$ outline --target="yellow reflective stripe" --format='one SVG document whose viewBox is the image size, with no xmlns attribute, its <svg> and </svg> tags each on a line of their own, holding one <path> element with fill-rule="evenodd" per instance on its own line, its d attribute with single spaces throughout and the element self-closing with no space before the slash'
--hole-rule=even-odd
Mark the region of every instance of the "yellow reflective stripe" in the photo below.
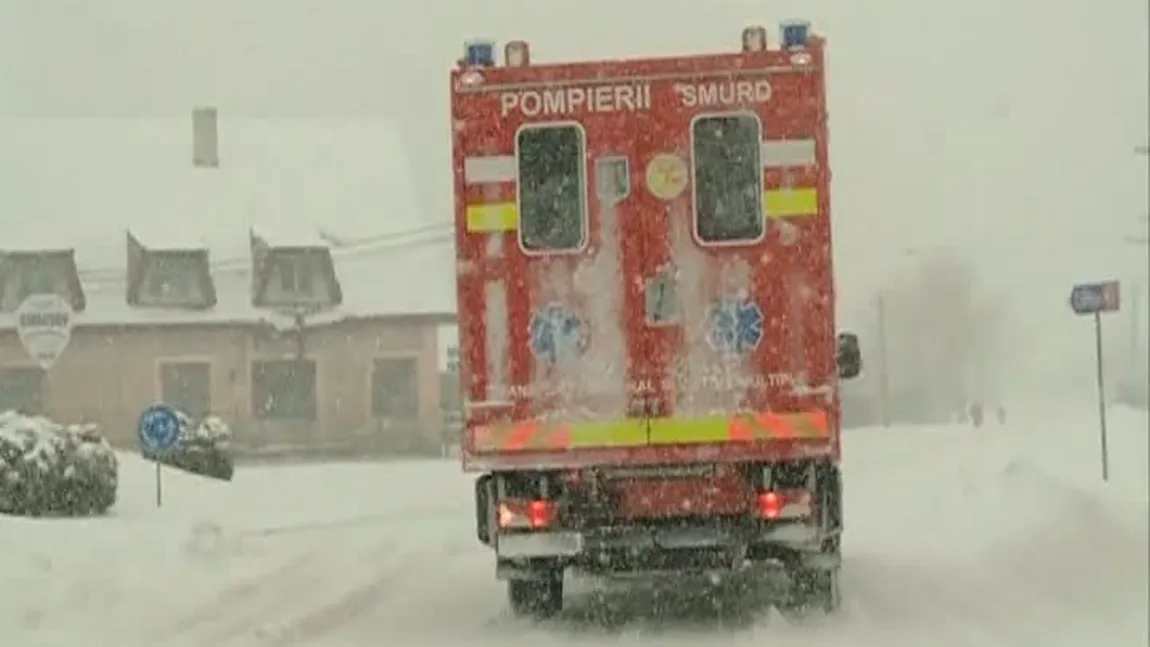
<svg viewBox="0 0 1150 647">
<path fill-rule="evenodd" d="M 518 225 L 517 205 L 513 202 L 502 203 L 479 205 L 469 205 L 466 210 L 466 228 L 469 233 L 486 233 L 510 231 L 516 230 Z"/>
<path fill-rule="evenodd" d="M 700 418 L 662 418 L 652 420 L 650 424 L 650 444 L 656 445 L 677 444 L 690 444 L 720 442 L 728 441 L 730 437 L 728 419 L 723 416 Z"/>
<path fill-rule="evenodd" d="M 570 432 L 569 447 L 574 448 L 609 447 L 629 447 L 646 445 L 648 441 L 646 425 L 644 421 L 636 419 L 626 419 L 617 421 L 599 422 L 576 422 L 569 425 Z"/>
<path fill-rule="evenodd" d="M 765 191 L 762 198 L 765 213 L 767 218 L 811 217 L 819 214 L 817 188 L 791 188 Z M 514 231 L 518 228 L 518 213 L 514 202 L 468 206 L 466 210 L 466 228 L 469 233 L 486 233 Z"/>
<path fill-rule="evenodd" d="M 765 191 L 763 195 L 763 206 L 767 218 L 804 217 L 814 216 L 818 214 L 818 191 L 814 188 L 791 188 Z"/>
</svg>

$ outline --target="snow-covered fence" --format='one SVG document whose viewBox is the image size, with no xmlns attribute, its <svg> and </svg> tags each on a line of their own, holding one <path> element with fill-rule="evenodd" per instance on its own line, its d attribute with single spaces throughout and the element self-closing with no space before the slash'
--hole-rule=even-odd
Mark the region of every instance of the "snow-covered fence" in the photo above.
<svg viewBox="0 0 1150 647">
<path fill-rule="evenodd" d="M 209 415 L 200 420 L 196 420 L 184 412 L 177 410 L 176 415 L 180 422 L 181 434 L 177 445 L 169 451 L 157 457 L 144 451 L 144 457 L 195 474 L 222 480 L 231 480 L 234 474 L 234 462 L 231 452 L 231 432 L 229 427 L 220 417 Z"/>
<path fill-rule="evenodd" d="M 116 454 L 94 425 L 62 425 L 46 418 L 27 416 L 11 411 L 0 414 L 0 513 L 32 516 L 49 515 L 79 516 L 106 512 L 116 501 L 118 482 L 118 462 Z"/>
</svg>

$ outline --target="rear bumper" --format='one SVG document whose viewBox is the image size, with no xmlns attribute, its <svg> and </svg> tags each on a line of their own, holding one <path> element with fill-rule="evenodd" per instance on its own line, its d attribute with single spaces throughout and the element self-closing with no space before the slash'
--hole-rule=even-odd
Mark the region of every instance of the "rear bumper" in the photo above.
<svg viewBox="0 0 1150 647">
<path fill-rule="evenodd" d="M 796 558 L 826 568 L 836 567 L 820 551 L 820 547 L 829 536 L 817 527 L 800 523 L 778 523 L 760 526 L 657 528 L 634 527 L 586 531 L 565 531 L 499 535 L 495 547 L 500 566 L 498 575 L 509 578 L 532 570 L 541 562 L 603 574 L 733 570 L 739 570 L 760 562 Z"/>
<path fill-rule="evenodd" d="M 478 453 L 465 450 L 462 457 L 464 470 L 470 472 L 556 469 L 565 470 L 622 466 L 632 467 L 667 464 L 726 463 L 766 461 L 778 461 L 837 456 L 837 445 L 834 438 L 796 438 L 698 444 L 658 445 L 569 449 L 553 451 L 525 451 Z"/>
</svg>

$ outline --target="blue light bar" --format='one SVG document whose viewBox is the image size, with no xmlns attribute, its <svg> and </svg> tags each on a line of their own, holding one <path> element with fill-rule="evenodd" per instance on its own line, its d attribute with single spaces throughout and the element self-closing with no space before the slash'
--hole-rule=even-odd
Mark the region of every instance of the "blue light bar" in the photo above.
<svg viewBox="0 0 1150 647">
<path fill-rule="evenodd" d="M 479 40 L 465 42 L 465 54 L 464 58 L 465 64 L 469 67 L 491 67 L 495 65 L 495 45 L 494 41 Z"/>
<path fill-rule="evenodd" d="M 794 20 L 784 22 L 780 24 L 780 39 L 782 47 L 786 49 L 795 48 L 800 48 L 806 45 L 810 34 L 811 24 L 806 21 Z"/>
</svg>

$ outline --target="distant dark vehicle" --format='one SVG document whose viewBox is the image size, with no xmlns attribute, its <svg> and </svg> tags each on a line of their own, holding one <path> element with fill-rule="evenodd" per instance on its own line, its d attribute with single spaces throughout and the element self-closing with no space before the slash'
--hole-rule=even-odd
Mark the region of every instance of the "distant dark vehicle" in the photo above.
<svg viewBox="0 0 1150 647">
<path fill-rule="evenodd" d="M 143 452 L 144 458 L 194 474 L 219 480 L 230 481 L 234 475 L 234 460 L 230 447 L 231 433 L 229 427 L 218 417 L 209 415 L 199 422 L 183 412 L 177 411 L 181 427 L 181 437 L 174 448 L 158 456 L 147 451 Z"/>
</svg>

